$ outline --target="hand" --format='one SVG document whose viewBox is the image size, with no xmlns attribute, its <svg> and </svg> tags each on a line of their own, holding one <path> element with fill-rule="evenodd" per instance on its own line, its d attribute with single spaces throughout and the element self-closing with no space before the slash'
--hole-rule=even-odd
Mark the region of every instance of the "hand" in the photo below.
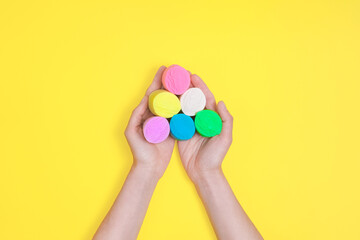
<svg viewBox="0 0 360 240">
<path fill-rule="evenodd" d="M 155 175 L 155 177 L 160 178 L 163 174 L 167 167 L 171 157 L 175 142 L 174 138 L 169 137 L 164 141 L 158 144 L 154 144 L 147 142 L 143 135 L 142 125 L 147 118 L 153 116 L 148 107 L 148 99 L 151 92 L 161 88 L 161 80 L 162 74 L 166 67 L 160 67 L 155 76 L 152 83 L 147 90 L 145 95 L 138 106 L 134 110 L 131 116 L 127 127 L 125 131 L 125 135 L 134 157 L 133 168 L 140 168 Z"/>
<path fill-rule="evenodd" d="M 191 87 L 197 87 L 202 90 L 206 97 L 206 108 L 217 112 L 223 120 L 223 126 L 221 134 L 210 138 L 203 137 L 197 133 L 190 140 L 184 141 L 178 141 L 179 154 L 183 165 L 188 175 L 193 182 L 197 182 L 213 173 L 221 172 L 221 164 L 232 142 L 232 137 L 233 119 L 231 115 L 228 111 L 223 101 L 220 101 L 217 105 L 214 96 L 199 76 L 193 74 L 191 77 Z"/>
<path fill-rule="evenodd" d="M 203 81 L 197 75 L 191 75 L 192 86 L 200 88 L 206 96 L 208 109 L 217 110 L 223 121 L 223 128 L 220 135 L 210 138 L 204 138 L 197 134 L 192 139 L 185 141 L 178 141 L 180 156 L 183 164 L 189 176 L 195 184 L 212 223 L 218 239 L 263 239 L 260 235 L 238 202 L 221 170 L 221 164 L 231 144 L 232 138 L 232 118 L 222 101 L 217 106 L 214 97 Z M 147 210 L 150 200 L 158 180 L 163 174 L 170 160 L 175 142 L 173 138 L 169 137 L 164 142 L 157 144 L 148 143 L 143 136 L 142 127 L 143 122 L 152 115 L 147 107 L 149 94 L 155 90 L 161 88 L 161 75 L 166 67 L 161 67 L 158 71 L 153 82 L 146 92 L 145 96 L 139 105 L 133 112 L 125 132 L 126 137 L 134 157 L 133 167 L 127 177 L 122 188 L 112 207 L 100 226 L 93 239 L 136 239 Z"/>
</svg>

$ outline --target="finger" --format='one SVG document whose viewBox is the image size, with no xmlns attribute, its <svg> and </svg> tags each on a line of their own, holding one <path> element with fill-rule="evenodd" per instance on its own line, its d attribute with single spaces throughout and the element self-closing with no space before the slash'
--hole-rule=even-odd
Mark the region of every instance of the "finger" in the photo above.
<svg viewBox="0 0 360 240">
<path fill-rule="evenodd" d="M 195 87 L 200 88 L 203 92 L 206 98 L 206 108 L 208 109 L 215 110 L 216 108 L 216 103 L 215 98 L 214 96 L 205 83 L 200 77 L 195 74 L 191 75 L 191 81 L 194 86 Z"/>
<path fill-rule="evenodd" d="M 219 114 L 223 122 L 223 125 L 222 130 L 220 136 L 226 141 L 230 143 L 232 142 L 232 136 L 233 122 L 233 118 L 232 116 L 227 109 L 225 103 L 222 101 L 220 101 L 217 106 L 217 111 Z"/>
<path fill-rule="evenodd" d="M 148 107 L 142 117 L 142 121 L 141 124 L 142 122 L 141 126 L 143 123 L 144 122 L 149 118 L 154 116 L 154 113 L 153 115 L 149 109 Z"/>
<path fill-rule="evenodd" d="M 143 116 L 147 109 L 148 99 L 145 95 L 141 101 L 139 105 L 134 109 L 130 118 L 126 131 L 130 132 L 134 132 L 138 129 L 137 128 L 141 126 L 143 118 Z"/>
<path fill-rule="evenodd" d="M 148 88 L 146 92 L 145 96 L 149 96 L 152 92 L 158 89 L 161 89 L 162 81 L 161 82 L 163 72 L 166 68 L 165 66 L 161 66 L 158 70 L 151 84 Z"/>
<path fill-rule="evenodd" d="M 151 93 L 152 92 L 156 90 L 161 88 L 161 79 L 163 71 L 167 68 L 165 66 L 161 66 L 158 70 L 151 84 L 148 88 L 145 94 L 145 95 L 138 106 L 133 110 L 132 114 L 128 123 L 128 125 L 125 131 L 125 136 L 126 134 L 128 138 L 132 136 L 136 136 L 136 134 L 141 127 L 143 123 L 144 117 L 145 116 L 148 109 L 147 107 L 148 103 L 148 98 Z"/>
<path fill-rule="evenodd" d="M 190 82 L 189 88 L 194 88 L 194 84 L 193 86 L 192 82 Z M 187 70 L 190 75 L 191 77 L 191 72 L 188 70 Z"/>
</svg>

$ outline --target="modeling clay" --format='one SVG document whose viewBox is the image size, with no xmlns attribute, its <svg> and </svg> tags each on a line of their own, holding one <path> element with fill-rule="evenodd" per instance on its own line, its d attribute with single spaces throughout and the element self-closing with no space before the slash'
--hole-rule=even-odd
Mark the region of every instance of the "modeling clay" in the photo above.
<svg viewBox="0 0 360 240">
<path fill-rule="evenodd" d="M 195 116 L 196 113 L 204 109 L 206 104 L 206 98 L 204 94 L 201 90 L 200 88 L 189 88 L 182 96 L 181 94 L 180 100 L 182 111 L 185 114 L 189 116 Z"/>
<path fill-rule="evenodd" d="M 144 136 L 147 141 L 151 143 L 159 143 L 163 141 L 169 136 L 170 128 L 168 120 L 165 118 L 157 116 L 155 116 L 146 120 L 143 125 L 143 130 Z"/>
<path fill-rule="evenodd" d="M 181 110 L 181 107 L 180 102 L 177 96 L 165 90 L 157 90 L 153 92 L 152 92 L 149 97 L 149 108 L 151 112 L 155 115 L 167 118 L 170 118 Z"/>
<path fill-rule="evenodd" d="M 178 140 L 187 140 L 191 138 L 192 138 L 195 133 L 195 127 L 194 122 L 192 118 L 184 114 L 177 114 L 172 117 L 170 121 L 170 131 L 172 136 Z"/>
<path fill-rule="evenodd" d="M 164 88 L 173 93 L 177 95 L 181 95 L 182 94 L 189 88 L 190 84 L 190 73 L 185 69 L 180 66 L 176 65 L 172 65 L 165 69 L 162 76 L 162 81 Z"/>
<path fill-rule="evenodd" d="M 220 117 L 215 111 L 209 110 L 203 110 L 199 112 L 198 112 L 195 117 L 195 126 L 197 131 L 201 136 L 206 137 L 212 137 L 221 133 L 222 127 L 222 121 Z"/>
</svg>

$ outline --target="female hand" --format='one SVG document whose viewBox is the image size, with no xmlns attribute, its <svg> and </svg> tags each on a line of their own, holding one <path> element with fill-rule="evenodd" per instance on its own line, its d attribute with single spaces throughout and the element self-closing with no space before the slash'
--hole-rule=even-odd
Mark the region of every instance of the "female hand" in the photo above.
<svg viewBox="0 0 360 240">
<path fill-rule="evenodd" d="M 138 106 L 134 110 L 131 116 L 127 127 L 125 131 L 125 135 L 132 152 L 134 159 L 133 164 L 133 168 L 141 168 L 153 174 L 158 178 L 162 176 L 168 165 L 172 154 L 175 142 L 173 138 L 169 137 L 164 141 L 157 144 L 153 144 L 146 141 L 143 134 L 142 126 L 145 120 L 150 117 L 153 116 L 148 107 L 148 103 L 149 95 L 154 91 L 161 88 L 161 80 L 162 74 L 166 67 L 161 65 L 155 76 L 152 83 L 147 90 L 145 95 Z"/>
<path fill-rule="evenodd" d="M 195 184 L 219 239 L 262 239 L 261 236 L 248 218 L 238 202 L 221 170 L 221 163 L 232 141 L 232 118 L 222 101 L 216 106 L 214 97 L 205 84 L 197 75 L 191 76 L 193 86 L 198 87 L 203 91 L 207 99 L 207 109 L 217 110 L 223 121 L 223 128 L 220 135 L 210 138 L 204 138 L 197 134 L 191 140 L 178 142 L 179 150 L 182 162 L 188 174 Z M 164 142 L 157 144 L 148 143 L 143 136 L 142 125 L 145 120 L 152 115 L 148 109 L 148 98 L 151 92 L 161 87 L 161 75 L 166 67 L 161 67 L 158 71 L 153 82 L 139 105 L 133 112 L 125 132 L 126 137 L 134 157 L 133 166 L 127 177 L 121 190 L 112 207 L 100 226 L 94 238 L 103 240 L 122 239 L 136 239 L 147 210 L 150 200 L 158 180 L 163 174 L 170 160 L 175 142 L 174 138 L 168 137 Z"/>
<path fill-rule="evenodd" d="M 193 86 L 201 89 L 204 93 L 206 97 L 206 108 L 217 111 L 223 122 L 223 127 L 220 134 L 211 138 L 205 138 L 196 133 L 194 137 L 186 141 L 178 141 L 178 146 L 181 160 L 188 175 L 194 183 L 198 193 L 205 207 L 218 239 L 220 240 L 243 239 L 259 240 L 263 239 L 262 237 L 246 214 L 237 200 L 221 168 L 221 164 L 232 142 L 232 136 L 233 120 L 224 103 L 220 101 L 217 105 L 214 96 L 203 81 L 196 75 L 191 75 L 191 81 Z"/>
<path fill-rule="evenodd" d="M 206 85 L 199 76 L 193 74 L 191 77 L 191 87 L 197 87 L 201 89 L 206 97 L 206 108 L 218 112 L 223 122 L 223 126 L 221 134 L 210 138 L 203 137 L 197 133 L 190 140 L 184 141 L 178 141 L 179 154 L 184 167 L 188 175 L 193 182 L 198 181 L 212 173 L 221 171 L 221 164 L 232 142 L 232 135 L 233 119 L 222 100 L 217 105 L 214 96 Z"/>
</svg>

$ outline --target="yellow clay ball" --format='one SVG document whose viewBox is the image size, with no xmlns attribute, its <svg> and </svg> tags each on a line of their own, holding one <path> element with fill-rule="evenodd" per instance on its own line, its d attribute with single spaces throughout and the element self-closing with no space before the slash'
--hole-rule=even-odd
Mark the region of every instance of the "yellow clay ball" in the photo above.
<svg viewBox="0 0 360 240">
<path fill-rule="evenodd" d="M 160 116 L 166 118 L 170 118 L 176 114 L 181 110 L 181 106 L 180 101 L 177 96 L 165 90 L 160 89 L 162 90 L 157 90 L 151 93 L 149 97 L 149 108 L 151 112 L 155 115 Z"/>
</svg>

